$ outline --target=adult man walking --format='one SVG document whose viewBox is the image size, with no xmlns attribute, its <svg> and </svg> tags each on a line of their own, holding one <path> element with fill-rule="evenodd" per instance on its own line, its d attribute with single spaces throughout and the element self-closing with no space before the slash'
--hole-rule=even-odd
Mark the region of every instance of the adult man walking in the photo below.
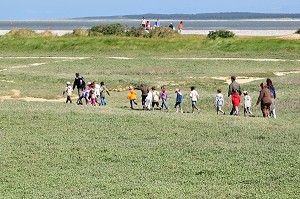
<svg viewBox="0 0 300 199">
<path fill-rule="evenodd" d="M 81 97 L 82 93 L 85 88 L 85 81 L 83 77 L 77 72 L 76 74 L 75 72 L 75 79 L 73 85 L 73 91 L 77 86 L 78 94 L 79 97 L 76 103 L 79 104 L 83 105 L 82 104 L 82 102 Z"/>
</svg>

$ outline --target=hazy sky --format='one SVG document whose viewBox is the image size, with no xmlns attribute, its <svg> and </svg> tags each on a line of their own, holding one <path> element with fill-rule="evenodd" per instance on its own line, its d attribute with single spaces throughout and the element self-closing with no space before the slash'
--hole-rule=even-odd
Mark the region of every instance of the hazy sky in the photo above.
<svg viewBox="0 0 300 199">
<path fill-rule="evenodd" d="M 176 14 L 180 13 L 189 14 L 203 13 L 224 12 L 248 12 L 271 13 L 300 13 L 300 0 L 226 0 L 186 0 L 182 1 L 168 0 L 150 0 L 148 1 L 134 0 L 72 0 L 1 0 L 0 20 L 33 19 L 44 19 L 67 18 L 102 16 L 108 16 L 134 14 L 156 13 L 163 14 Z"/>
</svg>

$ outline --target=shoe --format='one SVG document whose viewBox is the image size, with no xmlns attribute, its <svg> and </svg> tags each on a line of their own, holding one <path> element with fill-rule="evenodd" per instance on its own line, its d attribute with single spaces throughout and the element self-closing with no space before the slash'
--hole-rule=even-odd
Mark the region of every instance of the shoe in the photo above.
<svg viewBox="0 0 300 199">
<path fill-rule="evenodd" d="M 223 114 L 225 115 L 227 113 L 224 112 Z"/>
</svg>

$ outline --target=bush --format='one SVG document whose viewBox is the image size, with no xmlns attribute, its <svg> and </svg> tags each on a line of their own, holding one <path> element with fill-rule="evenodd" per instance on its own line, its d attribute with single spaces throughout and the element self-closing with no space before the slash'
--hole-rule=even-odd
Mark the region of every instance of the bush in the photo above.
<svg viewBox="0 0 300 199">
<path fill-rule="evenodd" d="M 5 35 L 15 37 L 22 37 L 20 38 L 27 37 L 36 37 L 40 35 L 36 32 L 32 30 L 24 29 L 14 29 L 10 31 Z"/>
<path fill-rule="evenodd" d="M 215 39 L 219 37 L 222 38 L 231 38 L 235 36 L 236 35 L 232 32 L 227 30 L 218 30 L 214 31 L 209 31 L 208 38 L 213 39 Z"/>
<path fill-rule="evenodd" d="M 88 30 L 80 29 L 74 29 L 72 33 L 72 35 L 77 36 L 88 36 L 89 35 L 89 31 Z"/>
<path fill-rule="evenodd" d="M 126 36 L 135 37 L 141 37 L 145 35 L 146 33 L 145 29 L 143 27 L 139 26 L 138 28 L 134 27 L 131 27 L 126 30 L 125 34 Z"/>
<path fill-rule="evenodd" d="M 38 34 L 42 37 L 51 37 L 56 36 L 56 35 L 52 33 L 53 32 L 46 30 L 48 31 L 45 31 Z"/>
<path fill-rule="evenodd" d="M 300 28 L 294 33 L 296 34 L 300 34 Z"/>
<path fill-rule="evenodd" d="M 178 33 L 178 32 L 168 27 L 157 27 L 157 28 L 150 30 L 147 34 L 146 33 L 144 37 L 151 38 L 163 38 L 172 37 L 179 34 Z"/>
<path fill-rule="evenodd" d="M 98 25 L 91 28 L 89 32 L 89 35 L 98 35 L 98 33 L 105 35 L 123 35 L 125 34 L 125 30 L 124 26 L 118 23 L 116 24 L 112 24 Z"/>
</svg>

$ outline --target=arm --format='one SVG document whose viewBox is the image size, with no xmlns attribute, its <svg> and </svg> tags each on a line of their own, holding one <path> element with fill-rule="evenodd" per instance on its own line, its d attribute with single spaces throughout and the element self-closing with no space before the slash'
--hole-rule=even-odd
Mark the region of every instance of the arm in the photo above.
<svg viewBox="0 0 300 199">
<path fill-rule="evenodd" d="M 256 107 L 258 105 L 263 97 L 263 95 L 264 95 L 262 91 L 260 91 L 260 94 L 256 103 Z"/>
</svg>

